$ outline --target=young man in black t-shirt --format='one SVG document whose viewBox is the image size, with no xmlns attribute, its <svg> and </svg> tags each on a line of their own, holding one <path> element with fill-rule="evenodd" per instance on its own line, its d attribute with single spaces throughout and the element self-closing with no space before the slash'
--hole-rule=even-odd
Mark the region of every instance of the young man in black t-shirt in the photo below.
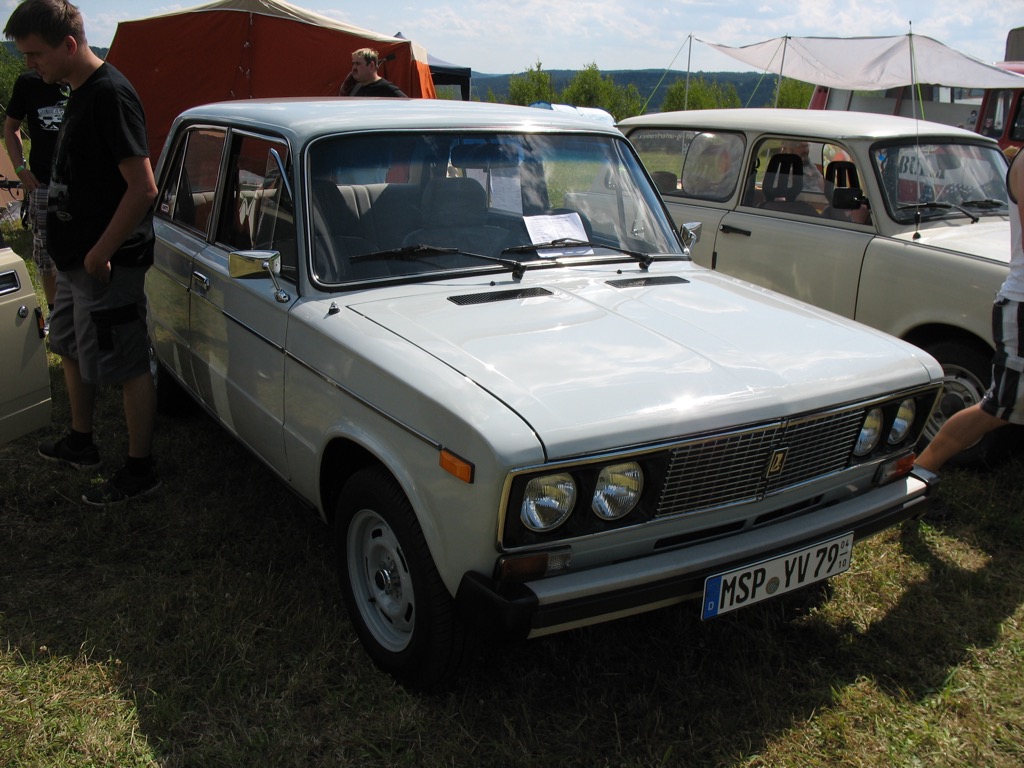
<svg viewBox="0 0 1024 768">
<path fill-rule="evenodd" d="M 33 233 L 33 256 L 42 284 L 48 308 L 52 311 L 56 288 L 57 270 L 48 252 L 46 238 L 46 199 L 54 148 L 67 99 L 66 87 L 56 83 L 46 83 L 37 72 L 30 70 L 21 74 L 16 80 L 6 112 L 4 131 L 6 148 L 18 178 L 21 183 L 29 211 L 29 220 Z M 31 150 L 26 162 L 21 134 L 22 125 L 26 123 L 31 141 Z"/>
<path fill-rule="evenodd" d="M 121 73 L 97 57 L 88 46 L 79 9 L 65 0 L 24 0 L 13 12 L 4 31 L 25 58 L 26 64 L 49 83 L 66 83 L 72 88 L 55 150 L 48 199 L 48 247 L 59 272 L 54 310 L 50 318 L 50 348 L 61 356 L 71 409 L 71 430 L 62 438 L 39 445 L 41 457 L 85 469 L 100 466 L 99 452 L 92 439 L 95 387 L 117 383 L 122 387 L 128 434 L 128 457 L 123 468 L 102 485 L 88 489 L 82 499 L 93 506 L 117 503 L 152 493 L 160 484 L 152 462 L 152 442 L 155 417 L 155 386 L 150 370 L 144 278 L 153 256 L 152 204 L 158 194 L 148 154 L 144 115 L 137 94 Z"/>
</svg>

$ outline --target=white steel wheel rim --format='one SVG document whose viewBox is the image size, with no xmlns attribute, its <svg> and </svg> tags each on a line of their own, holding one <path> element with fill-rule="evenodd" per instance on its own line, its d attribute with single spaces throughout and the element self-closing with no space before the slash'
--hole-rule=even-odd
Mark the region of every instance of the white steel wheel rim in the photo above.
<svg viewBox="0 0 1024 768">
<path fill-rule="evenodd" d="M 353 518 L 347 538 L 348 576 L 362 619 L 376 641 L 388 651 L 400 652 L 408 646 L 412 638 L 415 622 L 415 603 L 411 576 L 402 548 L 389 524 L 373 510 L 361 510 Z"/>
</svg>

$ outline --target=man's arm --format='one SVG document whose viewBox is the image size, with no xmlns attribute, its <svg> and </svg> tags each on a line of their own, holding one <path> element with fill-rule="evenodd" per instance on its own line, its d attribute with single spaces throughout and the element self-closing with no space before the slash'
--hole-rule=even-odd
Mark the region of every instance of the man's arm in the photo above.
<svg viewBox="0 0 1024 768">
<path fill-rule="evenodd" d="M 28 169 L 23 169 L 19 174 L 16 169 L 25 165 L 24 150 L 20 129 L 23 121 L 7 116 L 4 123 L 4 138 L 7 151 L 18 178 L 22 182 L 25 192 L 33 192 L 39 185 L 38 178 Z"/>
<path fill-rule="evenodd" d="M 133 232 L 153 204 L 158 192 L 149 157 L 129 157 L 120 162 L 118 168 L 127 185 L 126 191 L 105 230 L 96 243 L 85 256 L 84 266 L 87 273 L 107 283 L 110 278 L 110 259 L 117 250 Z"/>
</svg>

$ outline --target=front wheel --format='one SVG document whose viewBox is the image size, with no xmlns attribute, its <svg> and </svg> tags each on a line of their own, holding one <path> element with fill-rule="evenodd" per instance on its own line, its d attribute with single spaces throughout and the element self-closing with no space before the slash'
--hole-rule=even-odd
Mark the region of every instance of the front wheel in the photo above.
<svg viewBox="0 0 1024 768">
<path fill-rule="evenodd" d="M 922 434 L 921 440 L 922 446 L 931 441 L 948 419 L 958 412 L 981 402 L 991 379 L 991 354 L 987 355 L 970 346 L 954 342 L 941 342 L 923 348 L 942 365 L 944 391 Z M 1001 429 L 987 435 L 952 460 L 951 464 L 962 466 L 972 466 L 995 461 L 1006 448 Z"/>
<path fill-rule="evenodd" d="M 376 666 L 413 688 L 436 688 L 456 677 L 469 648 L 464 626 L 455 614 L 454 603 L 434 565 L 413 510 L 397 482 L 380 466 L 358 471 L 343 487 L 337 504 L 336 539 L 340 575 L 345 603 L 357 634 Z"/>
</svg>

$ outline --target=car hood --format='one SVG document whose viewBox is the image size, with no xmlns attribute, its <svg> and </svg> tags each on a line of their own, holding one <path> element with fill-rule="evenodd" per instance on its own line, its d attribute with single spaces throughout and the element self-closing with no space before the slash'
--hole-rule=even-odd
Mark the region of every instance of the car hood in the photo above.
<svg viewBox="0 0 1024 768">
<path fill-rule="evenodd" d="M 420 348 L 469 379 L 520 415 L 545 446 L 549 459 L 648 442 L 795 414 L 924 383 L 942 376 L 937 363 L 922 352 L 894 338 L 810 306 L 685 262 L 668 269 L 656 264 L 647 275 L 635 273 L 635 283 L 610 269 L 579 271 L 568 269 L 530 271 L 519 284 L 455 283 L 446 288 L 360 302 L 354 298 L 348 307 Z"/>
<path fill-rule="evenodd" d="M 979 219 L 977 223 L 971 223 L 965 219 L 960 219 L 947 223 L 941 222 L 936 226 L 928 226 L 920 230 L 920 238 L 914 239 L 914 229 L 901 234 L 897 238 L 905 241 L 985 258 L 1009 265 L 1010 248 L 1009 220 L 1004 216 L 987 216 Z"/>
</svg>

